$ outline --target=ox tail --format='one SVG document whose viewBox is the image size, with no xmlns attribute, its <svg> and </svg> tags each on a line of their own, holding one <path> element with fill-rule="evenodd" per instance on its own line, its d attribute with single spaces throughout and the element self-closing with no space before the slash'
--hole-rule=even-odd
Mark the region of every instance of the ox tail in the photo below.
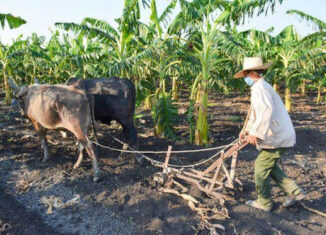
<svg viewBox="0 0 326 235">
<path fill-rule="evenodd" d="M 91 120 L 93 128 L 94 135 L 96 143 L 97 142 L 98 144 L 98 140 L 96 128 L 95 118 L 94 111 L 94 103 L 95 103 L 94 99 L 91 95 L 87 93 L 87 97 L 90 110 L 91 114 Z"/>
</svg>

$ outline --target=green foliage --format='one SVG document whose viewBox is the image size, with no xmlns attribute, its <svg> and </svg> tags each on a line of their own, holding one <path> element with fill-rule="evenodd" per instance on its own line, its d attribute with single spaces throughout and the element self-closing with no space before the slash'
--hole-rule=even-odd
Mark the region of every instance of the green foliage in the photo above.
<svg viewBox="0 0 326 235">
<path fill-rule="evenodd" d="M 187 120 L 189 127 L 189 141 L 190 143 L 194 143 L 195 137 L 196 124 L 195 109 L 195 101 L 191 99 L 189 101 L 189 106 L 188 106 L 186 114 L 187 114 Z"/>
<path fill-rule="evenodd" d="M 156 6 L 156 0 L 151 0 L 151 11 L 150 20 L 155 24 L 159 37 L 161 37 L 162 33 L 162 29 L 159 23 L 160 23 L 158 18 Z"/>
<path fill-rule="evenodd" d="M 316 27 L 321 31 L 325 31 L 326 29 L 326 23 L 321 20 L 317 18 L 307 14 L 301 11 L 297 10 L 289 10 L 285 13 L 298 16 L 301 20 L 304 20 L 311 24 L 315 27 Z"/>
<path fill-rule="evenodd" d="M 0 12 L 0 23 L 2 28 L 4 29 L 5 25 L 5 23 L 7 23 L 10 29 L 17 28 L 22 25 L 26 23 L 27 22 L 23 19 L 19 17 L 14 16 L 10 14 L 1 14 Z"/>
<path fill-rule="evenodd" d="M 154 104 L 152 108 L 153 119 L 154 123 L 154 132 L 156 136 L 162 136 L 168 138 L 174 138 L 175 136 L 174 132 L 173 127 L 176 121 L 176 117 L 178 113 L 177 108 L 173 103 L 172 97 L 169 93 L 158 90 L 156 95 Z"/>
<path fill-rule="evenodd" d="M 286 89 L 289 100 L 292 92 L 296 92 L 303 79 L 310 80 L 308 88 L 320 91 L 325 85 L 325 67 L 326 62 L 325 51 L 325 22 L 300 11 L 292 10 L 287 13 L 296 15 L 316 26 L 320 30 L 301 39 L 292 25 L 288 26 L 277 35 L 273 35 L 273 27 L 264 31 L 254 30 L 238 31 L 236 27 L 247 18 L 273 11 L 276 3 L 282 3 L 282 0 L 171 0 L 160 15 L 156 5 L 156 0 L 124 0 L 124 8 L 120 18 L 116 20 L 118 26 L 114 27 L 106 21 L 87 17 L 79 23 L 56 23 L 58 29 L 52 33 L 51 37 L 47 42 L 44 37 L 34 34 L 23 40 L 21 36 L 9 45 L 0 45 L 0 78 L 9 101 L 10 91 L 7 82 L 8 76 L 12 77 L 20 84 L 32 84 L 37 77 L 42 83 L 62 83 L 70 77 L 86 78 L 115 76 L 128 78 L 135 84 L 137 95 L 136 104 L 152 110 L 155 134 L 170 138 L 174 136 L 173 126 L 177 119 L 177 113 L 170 94 L 190 100 L 187 112 L 187 120 L 190 132 L 189 141 L 207 145 L 209 133 L 207 106 L 211 92 L 223 94 L 248 91 L 242 79 L 232 79 L 235 73 L 242 69 L 243 58 L 249 56 L 261 56 L 264 61 L 273 61 L 273 66 L 265 75 L 265 79 L 278 86 Z M 141 4 L 151 10 L 149 25 L 140 22 Z M 9 23 L 18 20 L 0 13 L 0 22 L 3 28 L 7 21 L 13 28 L 24 21 Z M 174 19 L 169 19 L 178 4 L 181 8 Z M 179 95 L 171 92 L 179 91 Z M 177 85 L 173 81 L 177 81 Z"/>
<path fill-rule="evenodd" d="M 148 96 L 153 96 L 152 93 L 153 90 L 155 90 L 154 81 L 153 81 L 150 79 L 142 79 L 144 80 L 140 80 L 136 85 L 136 91 L 137 95 L 136 102 L 136 106 L 140 106 Z"/>
</svg>

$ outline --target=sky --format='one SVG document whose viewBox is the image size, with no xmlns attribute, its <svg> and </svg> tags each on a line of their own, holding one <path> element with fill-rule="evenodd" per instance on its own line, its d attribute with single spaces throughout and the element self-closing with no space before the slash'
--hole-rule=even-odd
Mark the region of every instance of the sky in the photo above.
<svg viewBox="0 0 326 235">
<path fill-rule="evenodd" d="M 114 19 L 121 17 L 123 6 L 123 0 L 32 0 L 0 0 L 0 13 L 10 13 L 15 16 L 19 16 L 28 22 L 17 29 L 8 29 L 10 28 L 0 29 L 0 40 L 5 43 L 9 43 L 14 38 L 21 34 L 25 37 L 31 35 L 32 32 L 36 32 L 39 36 L 43 35 L 48 36 L 51 34 L 50 29 L 55 30 L 54 22 L 71 22 L 80 23 L 83 18 L 90 17 L 105 20 L 114 26 L 116 25 Z M 294 25 L 300 35 L 304 36 L 315 31 L 306 22 L 302 22 L 295 16 L 286 14 L 286 10 L 294 9 L 303 11 L 326 22 L 326 0 L 284 0 L 283 4 L 276 6 L 274 14 L 270 14 L 252 18 L 246 21 L 245 24 L 238 27 L 240 31 L 252 28 L 260 30 L 265 30 L 273 26 L 275 35 L 288 25 Z M 171 1 L 167 0 L 156 0 L 158 12 L 162 12 L 165 7 Z M 146 23 L 149 21 L 150 9 L 142 9 L 142 13 L 141 20 Z M 178 7 L 174 13 L 175 16 L 179 8 Z"/>
</svg>

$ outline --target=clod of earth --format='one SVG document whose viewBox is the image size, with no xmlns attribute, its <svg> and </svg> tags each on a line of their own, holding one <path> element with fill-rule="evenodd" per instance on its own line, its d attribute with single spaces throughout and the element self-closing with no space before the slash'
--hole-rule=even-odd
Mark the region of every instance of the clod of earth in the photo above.
<svg viewBox="0 0 326 235">
<path fill-rule="evenodd" d="M 53 214 L 53 208 L 65 208 L 76 205 L 80 203 L 80 195 L 74 195 L 74 198 L 73 198 L 69 200 L 64 203 L 59 197 L 49 196 L 43 196 L 40 201 L 42 203 L 48 206 L 48 208 L 46 212 L 46 214 Z"/>
</svg>

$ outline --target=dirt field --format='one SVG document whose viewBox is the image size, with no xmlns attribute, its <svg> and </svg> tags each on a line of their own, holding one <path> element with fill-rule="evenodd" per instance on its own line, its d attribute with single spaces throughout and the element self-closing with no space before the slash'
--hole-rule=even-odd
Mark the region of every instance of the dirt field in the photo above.
<svg viewBox="0 0 326 235">
<path fill-rule="evenodd" d="M 102 149 L 99 156 L 100 166 L 104 174 L 103 180 L 98 183 L 92 183 L 91 163 L 86 156 L 81 168 L 74 170 L 73 165 L 76 160 L 77 147 L 74 138 L 70 133 L 65 140 L 56 130 L 48 132 L 50 159 L 47 163 L 40 162 L 43 155 L 39 140 L 30 124 L 16 111 L 2 104 L 0 110 L 0 229 L 6 227 L 4 234 L 165 234 L 195 234 L 200 219 L 187 205 L 185 201 L 174 195 L 159 193 L 152 180 L 153 174 L 161 169 L 148 165 L 144 167 L 139 166 L 129 154 L 119 159 L 119 153 Z M 222 234 L 326 234 L 326 218 L 307 211 L 300 204 L 287 209 L 282 208 L 281 203 L 285 196 L 274 184 L 273 191 L 274 206 L 272 213 L 265 213 L 244 205 L 245 201 L 256 197 L 253 179 L 253 166 L 257 151 L 252 147 L 247 147 L 240 153 L 236 174 L 245 186 L 243 191 L 230 192 L 234 200 L 225 202 L 231 219 L 217 222 L 225 226 L 225 231 L 217 230 Z M 311 96 L 305 99 L 294 97 L 294 111 L 291 115 L 297 134 L 297 145 L 286 152 L 283 161 L 286 171 L 308 194 L 304 202 L 307 206 L 326 212 L 326 117 L 323 113 L 324 105 L 316 106 Z M 213 139 L 212 147 L 232 142 L 238 135 L 249 104 L 248 95 L 222 97 L 218 95 L 210 100 L 213 104 L 209 111 L 210 128 Z M 137 118 L 137 127 L 139 134 L 139 150 L 166 150 L 169 145 L 173 145 L 173 150 L 193 149 L 198 147 L 186 143 L 188 130 L 185 114 L 181 115 L 179 123 L 175 127 L 179 140 L 175 142 L 153 137 L 151 130 L 152 123 L 148 112 L 136 111 L 145 115 L 141 120 Z M 102 144 L 121 149 L 121 145 L 114 141 L 108 133 L 120 139 L 124 139 L 121 130 L 115 125 L 108 127 L 98 123 L 97 128 L 101 134 L 99 140 Z M 47 214 L 48 206 L 42 203 L 43 198 L 51 196 L 58 197 L 64 202 L 80 196 L 79 202 L 65 208 L 53 208 L 53 214 Z M 171 155 L 171 163 L 194 163 L 213 155 L 209 153 Z M 164 161 L 164 155 L 159 156 L 151 155 L 151 157 Z M 186 105 L 181 103 L 178 110 L 183 113 Z M 202 230 L 198 234 L 209 234 L 209 230 Z M 204 199 L 213 203 L 212 199 Z"/>
</svg>

